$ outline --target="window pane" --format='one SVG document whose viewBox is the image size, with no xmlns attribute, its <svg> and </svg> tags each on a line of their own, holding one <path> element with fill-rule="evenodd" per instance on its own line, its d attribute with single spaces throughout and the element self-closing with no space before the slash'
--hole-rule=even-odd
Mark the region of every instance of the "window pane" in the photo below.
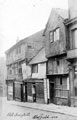
<svg viewBox="0 0 77 120">
<path fill-rule="evenodd" d="M 54 41 L 59 40 L 59 28 L 55 30 L 54 33 Z"/>
<path fill-rule="evenodd" d="M 56 29 L 56 40 L 59 40 L 59 29 L 60 28 Z"/>
<path fill-rule="evenodd" d="M 76 48 L 77 48 L 77 30 L 74 30 L 73 33 L 73 47 Z"/>
<path fill-rule="evenodd" d="M 54 41 L 56 41 L 56 31 L 54 31 Z"/>
<path fill-rule="evenodd" d="M 53 32 L 50 32 L 50 42 L 54 41 L 53 40 Z"/>
<path fill-rule="evenodd" d="M 38 71 L 38 65 L 32 65 L 32 73 L 37 73 Z"/>
<path fill-rule="evenodd" d="M 77 96 L 77 88 L 75 86 L 75 96 Z"/>
</svg>

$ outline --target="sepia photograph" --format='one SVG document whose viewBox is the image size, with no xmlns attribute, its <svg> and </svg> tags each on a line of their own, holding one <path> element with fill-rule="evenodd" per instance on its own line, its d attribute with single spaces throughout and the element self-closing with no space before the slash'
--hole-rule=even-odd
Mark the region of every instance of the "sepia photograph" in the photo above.
<svg viewBox="0 0 77 120">
<path fill-rule="evenodd" d="M 0 120 L 77 120 L 77 0 L 0 0 Z"/>
</svg>

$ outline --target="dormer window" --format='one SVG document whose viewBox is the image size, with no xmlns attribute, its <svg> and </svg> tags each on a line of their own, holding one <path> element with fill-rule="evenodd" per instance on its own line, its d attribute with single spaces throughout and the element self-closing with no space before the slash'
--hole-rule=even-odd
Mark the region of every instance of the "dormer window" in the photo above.
<svg viewBox="0 0 77 120">
<path fill-rule="evenodd" d="M 49 36 L 50 38 L 50 42 L 56 41 L 59 40 L 59 28 L 56 29 L 52 31 L 51 31 L 49 35 L 51 36 Z"/>
</svg>

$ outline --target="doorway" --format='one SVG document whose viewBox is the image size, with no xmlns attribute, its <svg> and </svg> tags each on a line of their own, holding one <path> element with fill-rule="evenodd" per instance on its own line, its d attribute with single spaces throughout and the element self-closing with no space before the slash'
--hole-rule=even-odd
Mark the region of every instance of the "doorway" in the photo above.
<svg viewBox="0 0 77 120">
<path fill-rule="evenodd" d="M 32 85 L 32 92 L 33 98 L 33 102 L 36 102 L 36 86 L 34 82 Z"/>
<path fill-rule="evenodd" d="M 50 83 L 50 102 L 53 103 L 54 101 L 54 83 Z"/>
</svg>

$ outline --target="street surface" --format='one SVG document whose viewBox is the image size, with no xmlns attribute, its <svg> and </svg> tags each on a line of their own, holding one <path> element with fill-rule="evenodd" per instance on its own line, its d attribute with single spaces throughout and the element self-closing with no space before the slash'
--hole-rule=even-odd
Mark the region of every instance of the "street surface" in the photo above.
<svg viewBox="0 0 77 120">
<path fill-rule="evenodd" d="M 0 120 L 67 120 L 65 119 L 70 120 L 77 120 L 77 117 L 70 116 L 62 114 L 50 112 L 39 110 L 34 109 L 30 108 L 24 107 L 19 106 L 10 104 L 5 104 L 7 103 L 3 101 L 2 106 L 3 110 L 2 108 L 2 118 L 0 118 Z"/>
</svg>

